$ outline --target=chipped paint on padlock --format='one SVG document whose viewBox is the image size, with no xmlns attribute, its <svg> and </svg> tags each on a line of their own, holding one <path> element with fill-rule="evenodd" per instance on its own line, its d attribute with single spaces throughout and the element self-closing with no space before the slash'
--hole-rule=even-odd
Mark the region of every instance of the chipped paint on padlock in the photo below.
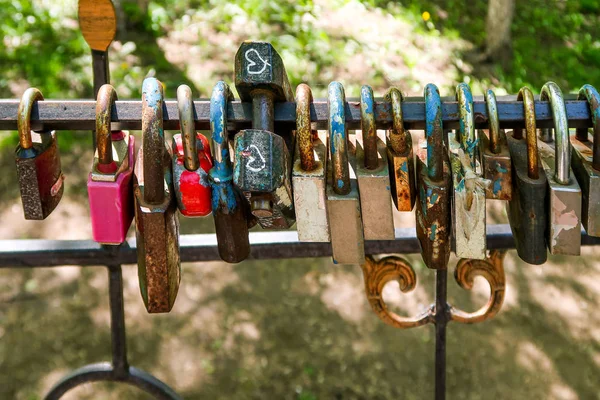
<svg viewBox="0 0 600 400">
<path fill-rule="evenodd" d="M 486 187 L 486 198 L 491 199 L 506 200 L 510 200 L 512 191 L 512 177 L 510 155 L 507 147 L 505 131 L 499 129 L 499 122 L 496 99 L 495 95 L 492 90 L 487 90 L 485 94 L 486 109 L 488 117 L 489 139 L 483 130 L 478 131 L 478 135 L 480 147 L 483 177 L 492 183 Z"/>
<path fill-rule="evenodd" d="M 394 240 L 395 236 L 392 206 L 390 176 L 388 168 L 387 155 L 385 143 L 378 137 L 376 128 L 374 112 L 375 104 L 373 92 L 370 86 L 364 85 L 361 90 L 361 139 L 355 135 L 356 157 L 356 174 L 360 198 L 361 213 L 365 240 Z"/>
<path fill-rule="evenodd" d="M 589 140 L 588 128 L 581 128 L 576 130 L 576 135 L 571 135 L 572 154 L 571 161 L 573 171 L 580 185 L 582 192 L 582 223 L 588 235 L 598 237 L 600 236 L 600 95 L 593 86 L 586 84 L 579 91 L 578 99 L 587 101 L 589 105 L 593 127 L 592 141 Z"/>
<path fill-rule="evenodd" d="M 571 152 L 568 127 L 568 123 L 564 101 L 560 88 L 554 82 L 548 82 L 543 86 L 540 96 L 541 100 L 550 102 L 554 123 L 554 142 L 546 143 L 542 141 L 537 142 L 541 160 L 548 179 L 549 213 L 547 228 L 547 244 L 551 254 L 572 255 L 580 255 L 581 239 L 581 210 L 582 200 L 581 189 L 577 181 L 571 172 L 570 159 Z"/>
<path fill-rule="evenodd" d="M 315 242 L 330 242 L 330 237 L 326 206 L 326 191 L 327 137 L 325 132 L 319 132 L 315 135 L 311 127 L 310 108 L 312 101 L 312 94 L 309 86 L 301 83 L 296 90 L 296 144 L 295 155 L 292 170 L 292 180 L 297 232 L 300 241 Z"/>
<path fill-rule="evenodd" d="M 424 90 L 426 127 L 425 132 L 425 140 L 420 142 L 416 162 L 417 185 L 416 218 L 416 229 L 424 262 L 427 267 L 433 269 L 446 269 L 450 254 L 450 205 L 451 181 L 450 168 L 447 154 L 444 148 L 441 100 L 437 86 L 428 83 Z"/>
<path fill-rule="evenodd" d="M 58 145 L 55 132 L 51 131 L 40 132 L 36 135 L 39 140 L 33 141 L 30 120 L 31 111 L 35 102 L 44 100 L 40 91 L 34 88 L 30 88 L 25 91 L 19 104 L 17 121 L 19 136 L 19 144 L 15 151 L 15 159 L 18 179 L 25 220 L 43 220 L 53 211 L 61 200 L 64 189 L 64 177 L 62 173 Z"/>
</svg>

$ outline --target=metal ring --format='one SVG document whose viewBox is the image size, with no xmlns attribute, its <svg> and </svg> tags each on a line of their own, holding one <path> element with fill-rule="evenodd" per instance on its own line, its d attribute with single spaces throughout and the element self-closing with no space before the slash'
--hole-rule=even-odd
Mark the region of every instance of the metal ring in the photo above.
<svg viewBox="0 0 600 400">
<path fill-rule="evenodd" d="M 488 120 L 489 131 L 490 151 L 495 154 L 497 154 L 501 151 L 499 140 L 500 142 L 499 116 L 498 116 L 496 96 L 492 90 L 488 89 L 485 93 L 485 101 Z"/>
<path fill-rule="evenodd" d="M 562 185 L 567 185 L 570 181 L 570 141 L 567 116 L 563 95 L 557 84 L 553 82 L 547 82 L 542 88 L 540 95 L 540 101 L 550 101 L 554 124 L 555 148 L 555 180 Z"/>
<path fill-rule="evenodd" d="M 144 187 L 143 197 L 146 202 L 153 204 L 161 204 L 165 197 L 164 186 L 164 154 L 165 148 L 164 141 L 163 118 L 163 88 L 161 82 L 151 76 L 143 81 L 142 94 L 142 139 L 143 161 Z"/>
<path fill-rule="evenodd" d="M 535 102 L 533 94 L 529 87 L 522 87 L 519 92 L 517 97 L 517 101 L 523 101 L 526 134 L 527 150 L 527 157 L 528 177 L 532 179 L 539 179 L 538 152 L 536 132 L 536 125 Z M 513 138 L 520 140 L 523 138 L 521 127 L 513 130 Z"/>
<path fill-rule="evenodd" d="M 113 86 L 109 84 L 104 84 L 99 89 L 96 102 L 96 140 L 99 163 L 107 165 L 113 163 L 112 148 L 112 142 L 111 119 L 112 107 L 114 103 L 118 98 L 117 94 Z"/>
<path fill-rule="evenodd" d="M 364 151 L 364 166 L 368 169 L 376 169 L 379 163 L 378 161 L 377 140 L 378 140 L 376 127 L 374 110 L 375 106 L 373 91 L 371 87 L 367 85 L 363 85 L 361 89 L 360 105 L 361 115 L 361 129 Z"/>
<path fill-rule="evenodd" d="M 233 101 L 234 97 L 227 83 L 220 81 L 214 87 L 211 95 L 210 104 L 210 124 L 213 148 L 212 147 L 213 167 L 214 172 L 210 176 L 217 177 L 220 181 L 231 180 L 232 174 L 232 166 L 229 151 L 227 123 L 227 105 L 229 101 Z"/>
<path fill-rule="evenodd" d="M 177 97 L 179 120 L 181 132 L 184 155 L 184 165 L 187 170 L 192 171 L 196 171 L 200 165 L 198 157 L 194 113 L 193 97 L 191 88 L 186 85 L 180 85 L 177 90 Z M 199 145 L 203 145 L 201 141 Z"/>
<path fill-rule="evenodd" d="M 592 167 L 596 170 L 600 170 L 600 95 L 594 87 L 586 83 L 580 90 L 578 94 L 578 100 L 587 100 L 590 110 L 593 127 L 593 152 Z M 577 138 L 581 141 L 588 141 L 588 128 L 581 128 L 576 130 Z"/>
<path fill-rule="evenodd" d="M 42 93 L 36 88 L 29 88 L 24 92 L 18 107 L 17 123 L 19 138 L 19 146 L 24 150 L 32 148 L 33 144 L 31 136 L 31 111 L 34 102 L 44 100 Z"/>
<path fill-rule="evenodd" d="M 402 154 L 406 152 L 408 144 L 407 138 L 407 134 L 404 128 L 402 105 L 404 98 L 401 91 L 395 87 L 391 87 L 385 95 L 384 99 L 391 104 L 392 114 L 392 129 L 389 130 L 389 141 L 390 145 L 395 152 Z"/>
<path fill-rule="evenodd" d="M 305 171 L 310 171 L 315 169 L 316 165 L 313 147 L 311 123 L 310 108 L 313 98 L 310 87 L 306 83 L 301 83 L 296 90 L 296 135 L 298 143 L 299 153 L 301 164 L 301 168 Z"/>
<path fill-rule="evenodd" d="M 328 104 L 329 114 L 328 119 L 329 141 L 331 154 L 332 168 L 332 187 L 335 193 L 342 195 L 348 194 L 351 190 L 348 157 L 348 140 L 346 128 L 345 113 L 345 96 L 344 89 L 341 83 L 334 81 L 329 84 L 328 89 Z"/>
<path fill-rule="evenodd" d="M 460 83 L 456 89 L 456 99 L 458 103 L 460 118 L 459 124 L 460 142 L 465 153 L 469 158 L 472 170 L 475 170 L 476 166 L 477 138 L 475 134 L 474 124 L 473 99 L 469 85 L 465 83 Z"/>
<path fill-rule="evenodd" d="M 443 139 L 442 104 L 438 88 L 433 84 L 427 84 L 424 90 L 425 112 L 425 134 L 427 141 L 427 163 L 428 177 L 435 182 L 443 180 Z"/>
</svg>

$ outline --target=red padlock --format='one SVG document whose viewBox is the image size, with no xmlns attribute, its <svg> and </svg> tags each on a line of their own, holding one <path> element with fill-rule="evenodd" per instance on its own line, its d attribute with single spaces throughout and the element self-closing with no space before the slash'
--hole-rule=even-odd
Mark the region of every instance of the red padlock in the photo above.
<svg viewBox="0 0 600 400">
<path fill-rule="evenodd" d="M 189 217 L 199 217 L 208 215 L 212 212 L 211 195 L 211 187 L 208 177 L 208 172 L 213 166 L 209 143 L 205 136 L 195 131 L 194 112 L 191 89 L 186 85 L 180 85 L 177 91 L 178 105 L 181 133 L 173 136 L 173 184 L 178 208 L 182 215 Z"/>
<path fill-rule="evenodd" d="M 115 245 L 124 242 L 133 218 L 133 201 L 132 174 L 135 160 L 134 156 L 135 138 L 125 131 L 110 131 L 112 105 L 118 98 L 112 85 L 105 84 L 100 89 L 97 96 L 96 115 L 96 131 L 97 147 L 93 162 L 92 171 L 89 175 L 87 185 L 92 225 L 93 237 L 96 242 Z"/>
</svg>

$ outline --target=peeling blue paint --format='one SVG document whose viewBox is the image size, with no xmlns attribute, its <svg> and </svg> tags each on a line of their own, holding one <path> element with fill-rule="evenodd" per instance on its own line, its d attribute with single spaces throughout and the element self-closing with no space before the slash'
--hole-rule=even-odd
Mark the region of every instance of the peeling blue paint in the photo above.
<svg viewBox="0 0 600 400">
<path fill-rule="evenodd" d="M 499 163 L 497 163 L 496 166 L 496 171 L 500 173 L 506 173 L 509 171 L 506 168 L 502 167 L 503 166 Z"/>
<path fill-rule="evenodd" d="M 493 187 L 493 191 L 494 195 L 498 195 L 500 192 L 502 188 L 501 182 L 502 180 L 500 179 L 498 179 L 494 181 Z"/>
<path fill-rule="evenodd" d="M 373 92 L 371 87 L 367 85 L 363 85 L 361 89 L 361 108 L 363 108 L 364 112 L 368 114 L 373 114 L 374 112 L 374 99 Z"/>
<path fill-rule="evenodd" d="M 408 173 L 408 163 L 405 162 L 401 164 L 401 168 L 400 168 L 402 172 Z"/>
<path fill-rule="evenodd" d="M 430 235 L 429 237 L 430 241 L 434 241 L 436 237 L 437 225 L 435 223 L 431 225 L 431 230 Z"/>
</svg>

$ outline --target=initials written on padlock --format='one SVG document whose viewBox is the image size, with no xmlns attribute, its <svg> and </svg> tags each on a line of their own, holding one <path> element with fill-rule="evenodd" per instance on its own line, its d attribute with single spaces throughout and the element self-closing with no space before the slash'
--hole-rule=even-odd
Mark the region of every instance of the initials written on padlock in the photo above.
<svg viewBox="0 0 600 400">
<path fill-rule="evenodd" d="M 17 122 L 19 137 L 19 144 L 16 149 L 15 154 L 17 173 L 25 220 L 43 220 L 52 212 L 61 200 L 64 188 L 63 183 L 64 177 L 62 173 L 58 147 L 54 132 L 47 131 L 39 132 L 35 141 L 31 129 L 30 117 L 33 104 L 37 101 L 42 101 L 43 97 L 40 91 L 34 88 L 29 88 L 24 93 L 19 105 Z"/>
<path fill-rule="evenodd" d="M 385 143 L 378 137 L 375 122 L 375 103 L 372 88 L 366 85 L 361 88 L 361 123 L 362 141 L 356 140 L 356 172 L 360 197 L 360 204 L 365 240 L 391 240 L 395 238 L 392 208 L 392 196 L 390 196 L 390 178 Z"/>
<path fill-rule="evenodd" d="M 178 106 L 181 134 L 174 135 L 172 140 L 173 154 L 172 168 L 173 172 L 173 182 L 178 208 L 182 215 L 189 217 L 200 217 L 208 215 L 212 211 L 211 196 L 211 188 L 208 177 L 208 172 L 212 167 L 212 159 L 208 142 L 205 136 L 195 131 L 194 110 L 191 89 L 186 85 L 180 85 L 177 91 Z"/>
<path fill-rule="evenodd" d="M 134 187 L 138 272 L 141 293 L 148 312 L 153 313 L 170 311 L 174 303 L 180 283 L 179 227 L 176 205 L 172 194 L 171 165 L 171 149 L 164 140 L 163 121 L 163 86 L 156 78 L 146 78 L 143 83 L 142 108 L 142 146 L 139 151 L 134 173 Z"/>
<path fill-rule="evenodd" d="M 237 51 L 235 61 L 235 84 L 242 101 L 252 101 L 253 113 L 253 129 L 244 130 L 235 135 L 234 183 L 245 195 L 249 200 L 252 214 L 257 217 L 260 225 L 266 229 L 286 229 L 291 227 L 295 220 L 291 180 L 291 160 L 289 149 L 293 149 L 294 143 L 293 137 L 284 138 L 274 133 L 274 103 L 281 101 L 293 101 L 293 96 L 281 57 L 269 43 L 261 42 L 244 42 Z"/>
<path fill-rule="evenodd" d="M 91 171 L 88 177 L 87 186 L 89 200 L 93 237 L 95 241 L 104 244 L 120 244 L 125 241 L 126 235 L 133 218 L 133 199 L 132 176 L 135 159 L 134 158 L 135 138 L 124 131 L 110 131 L 112 105 L 118 98 L 112 85 L 104 84 L 98 92 L 96 107 L 96 139 L 97 147 Z"/>
</svg>

